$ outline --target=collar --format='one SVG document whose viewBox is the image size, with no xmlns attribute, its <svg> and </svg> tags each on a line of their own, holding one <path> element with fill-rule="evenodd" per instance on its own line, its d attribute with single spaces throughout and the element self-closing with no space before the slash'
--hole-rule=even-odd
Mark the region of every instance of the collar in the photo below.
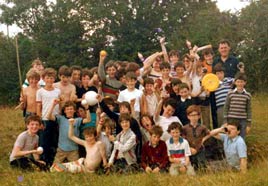
<svg viewBox="0 0 268 186">
<path fill-rule="evenodd" d="M 158 146 L 159 146 L 160 140 L 159 143 L 155 146 L 153 146 L 150 140 L 149 142 L 149 146 L 150 146 L 154 148 Z"/>
<path fill-rule="evenodd" d="M 198 123 L 195 128 L 197 128 L 202 124 Z M 188 125 L 192 128 L 194 128 L 194 127 L 191 123 Z"/>
<path fill-rule="evenodd" d="M 181 97 L 181 101 L 184 102 L 188 99 L 191 99 L 191 96 L 189 96 L 185 99 Z"/>
<path fill-rule="evenodd" d="M 234 92 L 237 92 L 239 93 L 241 92 L 238 92 L 238 91 L 236 87 L 234 90 Z M 245 93 L 246 93 L 246 90 L 244 88 L 243 91 L 241 93 Z"/>
<path fill-rule="evenodd" d="M 171 145 L 172 143 L 173 145 L 174 141 L 173 138 L 171 137 L 169 141 Z M 179 142 L 180 144 L 183 143 L 183 138 L 181 137 L 179 137 Z"/>
<path fill-rule="evenodd" d="M 230 141 L 232 143 L 236 141 L 238 141 L 236 140 L 240 137 L 239 136 L 238 134 L 235 138 L 232 138 L 228 137 L 228 141 Z"/>
</svg>

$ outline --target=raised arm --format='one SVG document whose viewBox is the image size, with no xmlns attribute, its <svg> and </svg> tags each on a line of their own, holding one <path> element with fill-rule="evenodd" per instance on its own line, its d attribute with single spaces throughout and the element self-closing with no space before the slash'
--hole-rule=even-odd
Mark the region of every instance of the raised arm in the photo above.
<svg viewBox="0 0 268 186">
<path fill-rule="evenodd" d="M 169 62 L 169 59 L 167 51 L 165 45 L 165 37 L 164 37 L 160 39 L 160 43 L 164 58 L 165 63 L 166 62 Z"/>
<path fill-rule="evenodd" d="M 104 82 L 106 78 L 106 76 L 104 66 L 104 61 L 106 57 L 107 56 L 104 56 L 100 55 L 98 69 L 98 74 L 102 82 Z"/>
<path fill-rule="evenodd" d="M 154 121 L 156 122 L 159 118 L 160 114 L 163 104 L 163 99 L 161 99 L 158 104 L 157 109 L 154 116 Z"/>
<path fill-rule="evenodd" d="M 69 126 L 68 137 L 73 141 L 76 143 L 85 147 L 85 141 L 79 138 L 74 135 L 74 125 L 75 119 L 71 118 L 70 120 L 69 118 Z"/>
<path fill-rule="evenodd" d="M 54 99 L 53 102 L 53 103 L 50 108 L 48 112 L 46 117 L 50 120 L 55 121 L 56 119 L 54 115 L 52 114 L 54 109 L 57 104 L 59 104 L 59 100 L 58 99 Z"/>
</svg>

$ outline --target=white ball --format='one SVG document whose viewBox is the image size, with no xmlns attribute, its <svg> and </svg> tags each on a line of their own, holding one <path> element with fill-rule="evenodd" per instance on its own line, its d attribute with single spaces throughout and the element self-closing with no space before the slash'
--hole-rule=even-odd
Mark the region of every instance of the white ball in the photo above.
<svg viewBox="0 0 268 186">
<path fill-rule="evenodd" d="M 85 98 L 85 99 L 88 105 L 92 106 L 98 103 L 98 101 L 96 97 L 97 97 L 97 93 L 94 91 L 88 91 L 87 93 L 86 91 Z"/>
<path fill-rule="evenodd" d="M 83 106 L 87 104 L 87 101 L 85 99 L 81 101 L 81 103 Z"/>
<path fill-rule="evenodd" d="M 43 152 L 43 148 L 42 147 L 38 147 L 37 150 L 39 153 L 40 154 L 44 153 Z"/>
</svg>

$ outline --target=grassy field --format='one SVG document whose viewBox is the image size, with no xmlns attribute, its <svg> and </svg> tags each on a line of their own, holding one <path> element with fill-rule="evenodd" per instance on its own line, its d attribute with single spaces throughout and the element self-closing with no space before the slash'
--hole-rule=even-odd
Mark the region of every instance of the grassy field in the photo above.
<svg viewBox="0 0 268 186">
<path fill-rule="evenodd" d="M 12 170 L 9 166 L 9 155 L 18 134 L 24 130 L 24 123 L 20 111 L 14 111 L 13 108 L 9 108 L 1 107 L 0 110 L 1 115 L 0 120 L 1 125 L 0 130 L 0 182 L 1 186 L 10 185 L 71 185 L 103 185 L 112 186 L 122 185 L 126 186 L 135 185 L 146 185 L 166 186 L 173 185 L 202 186 L 207 185 L 211 186 L 218 185 L 225 186 L 230 185 L 234 186 L 238 185 L 253 186 L 264 186 L 268 185 L 268 132 L 267 128 L 268 122 L 268 94 L 260 94 L 253 97 L 252 107 L 253 113 L 253 120 L 251 133 L 247 136 L 247 140 L 249 160 L 249 169 L 247 173 L 243 174 L 231 172 L 226 172 L 214 173 L 210 172 L 206 173 L 200 173 L 194 177 L 189 177 L 185 175 L 181 175 L 176 177 L 172 177 L 167 174 L 155 175 L 136 174 L 134 175 L 118 175 L 102 176 L 87 174 L 52 173 L 44 173 L 40 172 L 32 173 L 27 173 L 16 170 Z"/>
</svg>

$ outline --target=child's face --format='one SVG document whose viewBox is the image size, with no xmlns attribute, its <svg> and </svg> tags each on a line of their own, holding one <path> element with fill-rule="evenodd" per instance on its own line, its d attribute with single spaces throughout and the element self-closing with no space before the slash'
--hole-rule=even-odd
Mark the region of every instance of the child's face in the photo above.
<svg viewBox="0 0 268 186">
<path fill-rule="evenodd" d="M 42 72 L 44 70 L 44 66 L 40 64 L 35 64 L 33 67 L 33 69 L 37 70 L 38 73 Z"/>
<path fill-rule="evenodd" d="M 84 87 L 88 87 L 89 85 L 89 83 L 90 79 L 88 75 L 84 76 L 83 76 L 81 80 L 82 84 Z"/>
<path fill-rule="evenodd" d="M 120 114 L 127 113 L 127 114 L 130 113 L 129 109 L 125 106 L 123 104 L 122 107 L 121 105 L 119 109 L 120 113 Z"/>
<path fill-rule="evenodd" d="M 142 126 L 148 131 L 151 130 L 152 126 L 152 123 L 149 117 L 148 116 L 144 116 L 143 118 L 142 116 L 141 122 Z"/>
<path fill-rule="evenodd" d="M 210 52 L 209 54 L 204 55 L 204 58 L 207 64 L 212 64 L 213 60 L 213 56 Z"/>
<path fill-rule="evenodd" d="M 159 72 L 160 70 L 160 66 L 161 62 L 157 60 L 155 60 L 154 64 L 153 62 L 153 67 L 155 71 Z"/>
<path fill-rule="evenodd" d="M 126 84 L 128 89 L 133 90 L 135 89 L 136 80 L 135 79 L 127 78 L 126 80 Z"/>
<path fill-rule="evenodd" d="M 61 83 L 65 85 L 69 83 L 70 81 L 70 77 L 63 75 L 61 75 L 60 78 Z"/>
<path fill-rule="evenodd" d="M 174 129 L 170 131 L 170 135 L 172 136 L 173 140 L 177 140 L 176 141 L 178 140 L 180 136 L 180 132 L 178 128 Z"/>
<path fill-rule="evenodd" d="M 166 105 L 168 106 L 164 106 L 163 108 L 164 112 L 163 110 L 163 115 L 166 117 L 170 117 L 174 114 L 175 110 L 171 105 Z"/>
<path fill-rule="evenodd" d="M 153 92 L 154 85 L 152 84 L 146 84 L 145 86 L 145 90 L 147 94 L 152 94 Z"/>
<path fill-rule="evenodd" d="M 32 86 L 30 85 L 34 86 L 38 86 L 37 85 L 39 81 L 38 79 L 31 77 L 33 78 L 29 78 L 29 85 Z"/>
<path fill-rule="evenodd" d="M 28 132 L 31 134 L 36 134 L 38 131 L 40 127 L 40 123 L 37 121 L 30 121 L 28 125 L 27 126 Z"/>
<path fill-rule="evenodd" d="M 178 62 L 179 61 L 179 57 L 177 55 L 173 55 L 169 57 L 171 63 L 174 64 Z"/>
<path fill-rule="evenodd" d="M 238 131 L 236 126 L 231 125 L 227 125 L 228 133 L 227 131 L 228 137 L 233 138 L 234 138 L 239 135 L 240 131 Z"/>
<path fill-rule="evenodd" d="M 177 76 L 182 77 L 184 75 L 184 71 L 185 71 L 183 67 L 178 67 L 174 70 L 176 70 Z"/>
<path fill-rule="evenodd" d="M 83 108 L 79 107 L 81 108 L 78 108 L 78 113 L 81 118 L 86 118 L 86 112 Z"/>
<path fill-rule="evenodd" d="M 107 68 L 107 72 L 106 72 L 110 78 L 115 78 L 116 70 L 117 69 L 113 66 Z"/>
<path fill-rule="evenodd" d="M 218 71 L 220 72 L 216 72 L 216 75 L 221 82 L 224 78 L 224 72 L 222 71 Z"/>
<path fill-rule="evenodd" d="M 108 136 L 112 134 L 112 129 L 109 127 L 105 127 L 105 134 Z"/>
<path fill-rule="evenodd" d="M 184 58 L 183 61 L 185 68 L 188 69 L 190 65 L 191 62 L 190 61 L 188 58 Z"/>
<path fill-rule="evenodd" d="M 183 88 L 179 91 L 179 95 L 182 96 L 180 97 L 185 99 L 188 98 L 189 94 L 189 90 L 187 88 Z"/>
<path fill-rule="evenodd" d="M 100 115 L 99 123 L 102 125 L 104 124 L 106 117 L 106 115 L 103 111 Z"/>
<path fill-rule="evenodd" d="M 168 77 L 170 73 L 170 69 L 166 68 L 165 68 L 161 70 L 162 76 L 163 77 Z"/>
<path fill-rule="evenodd" d="M 199 119 L 200 119 L 200 113 L 199 113 L 195 111 L 190 113 L 187 115 L 187 116 L 190 121 L 191 124 L 197 124 Z"/>
<path fill-rule="evenodd" d="M 155 134 L 152 134 L 150 138 L 152 140 L 150 140 L 152 145 L 158 145 L 158 144 L 160 140 L 160 136 Z"/>
<path fill-rule="evenodd" d="M 73 106 L 67 106 L 69 107 L 65 107 L 64 112 L 66 115 L 66 117 L 71 118 L 74 116 L 75 110 Z"/>
<path fill-rule="evenodd" d="M 236 81 L 235 79 L 235 84 L 237 89 L 242 91 L 244 88 L 246 84 L 246 81 L 238 79 Z"/>
<path fill-rule="evenodd" d="M 89 134 L 84 136 L 86 141 L 90 143 L 96 141 L 96 139 L 94 135 L 93 134 Z"/>
<path fill-rule="evenodd" d="M 179 84 L 175 84 L 177 85 L 173 85 L 172 88 L 175 94 L 178 95 L 179 93 Z"/>
<path fill-rule="evenodd" d="M 55 81 L 55 78 L 52 76 L 45 76 L 44 79 L 45 85 L 48 86 L 52 86 Z"/>
<path fill-rule="evenodd" d="M 79 70 L 73 70 L 72 74 L 71 75 L 71 79 L 74 81 L 79 81 L 81 76 L 81 71 Z"/>
<path fill-rule="evenodd" d="M 122 120 L 120 124 L 123 130 L 123 131 L 127 131 L 130 127 L 130 122 L 127 120 Z"/>
<path fill-rule="evenodd" d="M 124 84 L 125 86 L 126 82 L 126 76 L 124 74 L 121 78 L 120 76 L 120 82 Z"/>
</svg>

